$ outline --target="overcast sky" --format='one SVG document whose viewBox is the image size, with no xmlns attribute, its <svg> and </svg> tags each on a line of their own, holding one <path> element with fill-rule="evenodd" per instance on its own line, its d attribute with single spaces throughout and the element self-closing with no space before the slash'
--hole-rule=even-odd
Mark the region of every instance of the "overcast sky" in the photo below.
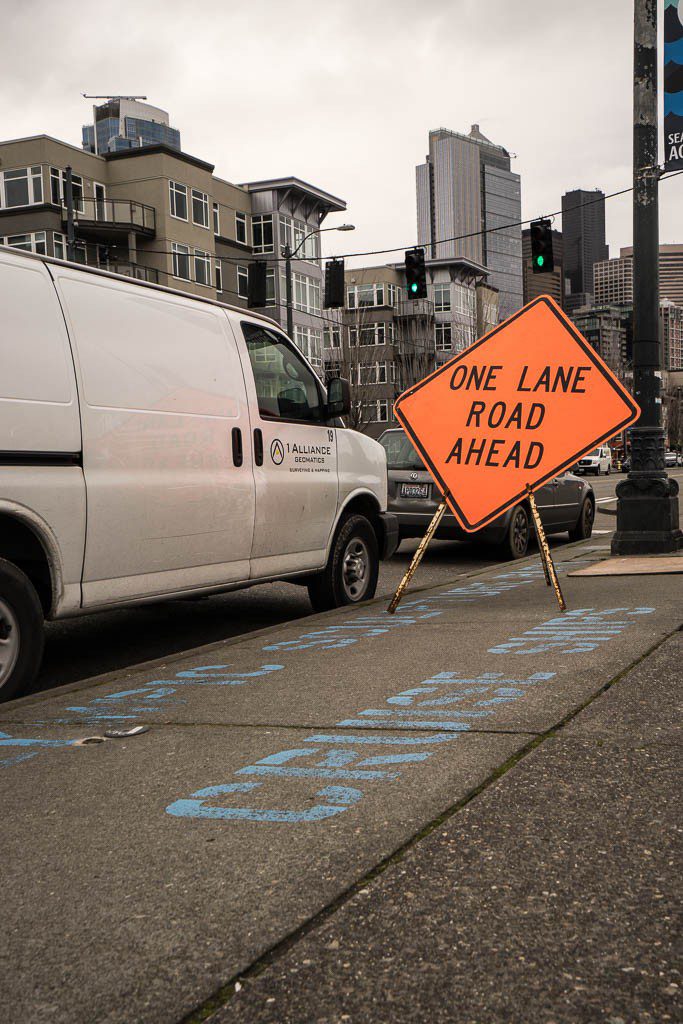
<svg viewBox="0 0 683 1024">
<path fill-rule="evenodd" d="M 516 154 L 512 168 L 521 174 L 524 218 L 557 211 L 563 191 L 576 187 L 613 191 L 631 184 L 632 104 L 632 0 L 317 0 L 201 0 L 117 0 L 113 3 L 23 0 L 4 8 L 0 52 L 0 104 L 3 139 L 43 133 L 80 145 L 82 124 L 91 119 L 91 105 L 80 93 L 139 93 L 170 112 L 171 123 L 181 131 L 183 150 L 216 164 L 216 175 L 237 182 L 294 174 L 346 200 L 349 212 L 326 223 L 353 221 L 356 234 L 323 235 L 328 254 L 415 244 L 415 165 L 425 159 L 429 129 L 442 126 L 465 133 L 477 121 L 485 135 Z M 660 184 L 660 241 L 683 241 L 683 175 Z M 607 238 L 612 256 L 632 241 L 630 195 L 607 202 Z M 382 256 L 358 262 L 379 263 Z"/>
</svg>

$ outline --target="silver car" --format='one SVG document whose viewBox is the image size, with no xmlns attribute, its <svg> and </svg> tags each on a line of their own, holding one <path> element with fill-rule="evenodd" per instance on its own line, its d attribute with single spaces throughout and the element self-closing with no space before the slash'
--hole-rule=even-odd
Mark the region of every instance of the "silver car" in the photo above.
<svg viewBox="0 0 683 1024">
<path fill-rule="evenodd" d="M 388 510 L 399 518 L 399 540 L 423 536 L 442 496 L 403 429 L 386 430 L 379 439 L 387 454 L 388 480 Z M 595 497 L 592 485 L 568 471 L 535 491 L 536 502 L 546 534 L 568 532 L 571 540 L 582 540 L 591 537 L 595 514 Z M 479 540 L 495 546 L 502 558 L 521 558 L 526 554 L 533 531 L 531 513 L 527 502 L 523 501 L 502 515 L 488 526 L 474 534 L 464 533 L 450 511 L 445 514 L 436 535 L 438 539 Z"/>
</svg>

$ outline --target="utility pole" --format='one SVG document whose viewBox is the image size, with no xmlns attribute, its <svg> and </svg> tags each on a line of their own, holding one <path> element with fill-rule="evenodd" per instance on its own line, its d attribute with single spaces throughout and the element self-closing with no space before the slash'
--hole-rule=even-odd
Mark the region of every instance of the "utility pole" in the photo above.
<svg viewBox="0 0 683 1024">
<path fill-rule="evenodd" d="M 683 535 L 679 529 L 678 482 L 667 477 L 664 460 L 665 441 L 662 423 L 661 370 L 659 335 L 659 274 L 658 188 L 657 61 L 657 0 L 634 0 L 634 120 L 633 143 L 634 186 L 633 197 L 633 261 L 634 291 L 633 334 L 633 376 L 634 396 L 641 409 L 640 419 L 631 430 L 631 468 L 627 478 L 617 485 L 617 529 L 612 542 L 612 553 L 619 555 L 650 554 L 672 552 L 683 546 Z"/>
<path fill-rule="evenodd" d="M 292 295 L 292 272 L 291 267 L 292 251 L 288 243 L 283 247 L 283 256 L 285 260 L 286 302 L 287 336 L 293 340 L 293 318 Z"/>
<path fill-rule="evenodd" d="M 66 166 L 65 171 L 64 196 L 67 214 L 67 260 L 75 262 L 76 255 L 75 242 L 74 215 L 73 184 L 72 170 L 71 166 Z"/>
</svg>

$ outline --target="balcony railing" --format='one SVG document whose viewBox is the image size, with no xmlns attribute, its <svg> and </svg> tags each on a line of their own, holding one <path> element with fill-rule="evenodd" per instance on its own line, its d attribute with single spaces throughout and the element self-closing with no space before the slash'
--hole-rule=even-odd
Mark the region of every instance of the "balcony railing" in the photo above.
<svg viewBox="0 0 683 1024">
<path fill-rule="evenodd" d="M 397 310 L 396 316 L 401 318 L 414 317 L 426 317 L 431 318 L 434 314 L 434 303 L 428 299 L 411 299 L 413 300 L 400 301 Z"/>
<path fill-rule="evenodd" d="M 133 232 L 153 237 L 156 231 L 156 212 L 154 207 L 133 200 L 84 197 L 75 197 L 74 224 L 81 235 L 85 231 L 104 234 L 120 232 Z M 67 220 L 66 208 L 62 206 L 62 219 L 65 225 Z"/>
</svg>

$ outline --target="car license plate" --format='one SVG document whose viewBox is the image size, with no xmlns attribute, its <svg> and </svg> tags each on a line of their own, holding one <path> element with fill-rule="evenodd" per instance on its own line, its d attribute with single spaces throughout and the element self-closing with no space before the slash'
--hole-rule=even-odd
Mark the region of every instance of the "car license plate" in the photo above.
<svg viewBox="0 0 683 1024">
<path fill-rule="evenodd" d="M 425 499 L 429 498 L 430 490 L 430 484 L 418 484 L 402 483 L 401 486 L 400 496 L 406 498 L 416 498 Z"/>
</svg>

